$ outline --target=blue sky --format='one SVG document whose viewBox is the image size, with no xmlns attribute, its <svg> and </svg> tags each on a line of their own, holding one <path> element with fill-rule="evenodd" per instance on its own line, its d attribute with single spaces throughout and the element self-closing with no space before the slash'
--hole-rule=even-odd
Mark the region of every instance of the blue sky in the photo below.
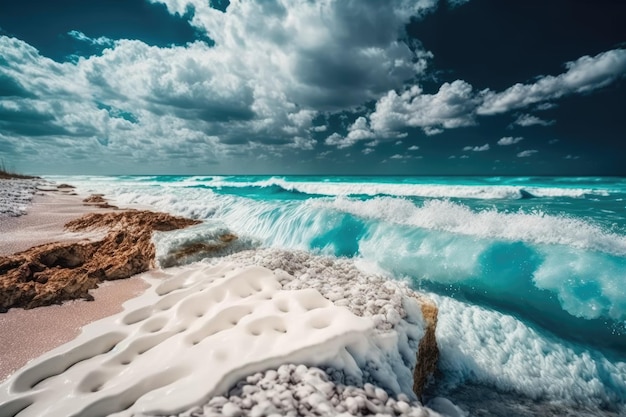
<svg viewBox="0 0 626 417">
<path fill-rule="evenodd" d="M 500 0 L 316 0 L 241 0 L 237 1 L 177 0 L 64 0 L 56 2 L 26 0 L 2 4 L 0 14 L 0 158 L 13 169 L 36 174 L 238 174 L 591 175 L 626 175 L 626 131 L 626 3 L 618 1 L 534 0 L 507 3 Z"/>
</svg>

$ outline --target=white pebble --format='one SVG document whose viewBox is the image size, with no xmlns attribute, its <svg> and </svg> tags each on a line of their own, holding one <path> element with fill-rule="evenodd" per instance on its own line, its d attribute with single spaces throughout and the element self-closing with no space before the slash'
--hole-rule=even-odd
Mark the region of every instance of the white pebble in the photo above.
<svg viewBox="0 0 626 417">
<path fill-rule="evenodd" d="M 228 417 L 237 417 L 242 415 L 242 411 L 240 407 L 232 403 L 228 403 L 223 406 L 222 410 L 222 414 Z"/>
<path fill-rule="evenodd" d="M 388 399 L 388 395 L 383 389 L 376 387 L 375 390 L 375 396 L 383 403 L 385 403 Z"/>
</svg>

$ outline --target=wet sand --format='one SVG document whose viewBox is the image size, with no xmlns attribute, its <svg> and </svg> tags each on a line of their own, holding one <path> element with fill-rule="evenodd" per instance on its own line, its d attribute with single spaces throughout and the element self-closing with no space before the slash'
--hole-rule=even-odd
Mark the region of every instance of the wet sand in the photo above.
<svg viewBox="0 0 626 417">
<path fill-rule="evenodd" d="M 101 238 L 104 233 L 70 233 L 64 230 L 64 224 L 86 213 L 103 210 L 93 206 L 85 206 L 82 201 L 84 197 L 65 193 L 61 191 L 52 191 L 44 190 L 37 193 L 28 209 L 27 214 L 19 217 L 0 216 L 0 256 L 7 255 L 29 249 L 34 246 L 57 241 L 78 241 L 85 238 Z"/>
<path fill-rule="evenodd" d="M 73 339 L 79 334 L 82 326 L 121 311 L 123 302 L 142 293 L 148 286 L 140 277 L 136 276 L 129 279 L 105 282 L 98 288 L 90 292 L 94 297 L 94 301 L 75 300 L 60 305 L 43 307 L 27 310 L 13 308 L 6 313 L 0 313 L 0 381 L 4 380 L 29 361 L 56 347 Z M 18 252 L 40 244 L 58 241 L 77 241 L 87 238 L 101 238 L 104 233 L 70 233 L 65 231 L 63 227 L 65 223 L 86 213 L 106 210 L 83 205 L 82 197 L 53 190 L 42 190 L 36 195 L 25 216 L 15 217 L 0 216 L 0 256 Z"/>
</svg>

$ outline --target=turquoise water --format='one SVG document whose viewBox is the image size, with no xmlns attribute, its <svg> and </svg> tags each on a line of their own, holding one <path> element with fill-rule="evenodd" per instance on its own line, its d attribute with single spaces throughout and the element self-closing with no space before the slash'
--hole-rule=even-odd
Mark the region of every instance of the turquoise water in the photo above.
<svg viewBox="0 0 626 417">
<path fill-rule="evenodd" d="M 582 178 L 510 177 L 372 177 L 268 176 L 123 176 L 119 177 L 50 177 L 54 180 L 74 183 L 83 192 L 103 192 L 120 204 L 138 204 L 199 219 L 211 219 L 259 246 L 305 250 L 332 256 L 353 258 L 366 268 L 386 274 L 392 279 L 409 280 L 412 286 L 438 297 L 496 313 L 501 318 L 512 317 L 545 339 L 570 349 L 573 355 L 590 355 L 594 367 L 605 360 L 625 371 L 623 375 L 605 375 L 605 389 L 626 397 L 626 256 L 626 180 L 621 178 L 588 177 Z M 476 328 L 478 339 L 495 330 Z M 479 379 L 474 382 L 495 383 Z"/>
</svg>

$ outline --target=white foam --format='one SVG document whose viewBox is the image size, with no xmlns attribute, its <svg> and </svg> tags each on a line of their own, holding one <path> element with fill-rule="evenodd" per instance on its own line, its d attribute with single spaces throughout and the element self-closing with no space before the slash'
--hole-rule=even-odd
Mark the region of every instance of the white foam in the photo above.
<svg viewBox="0 0 626 417">
<path fill-rule="evenodd" d="M 188 264 L 209 257 L 223 256 L 234 252 L 252 248 L 259 245 L 258 241 L 244 237 L 234 236 L 234 240 L 225 242 L 221 238 L 228 235 L 232 236 L 232 232 L 220 222 L 207 220 L 198 225 L 173 231 L 163 232 L 154 232 L 152 239 L 156 249 L 156 256 L 157 266 L 166 267 Z M 180 252 L 195 245 L 198 246 L 196 250 L 186 255 L 181 256 Z"/>
<path fill-rule="evenodd" d="M 626 254 L 626 236 L 606 231 L 601 227 L 587 221 L 562 215 L 549 215 L 539 211 L 504 212 L 493 209 L 474 211 L 465 205 L 447 200 L 429 200 L 419 206 L 408 200 L 388 197 L 380 197 L 364 201 L 345 198 L 340 198 L 329 201 L 317 200 L 309 202 L 313 206 L 338 210 L 364 218 L 381 220 L 392 223 L 489 239 L 502 239 L 512 241 L 523 241 L 538 244 L 560 244 L 582 249 L 593 250 L 622 256 Z"/>
<path fill-rule="evenodd" d="M 77 339 L 31 362 L 0 386 L 0 415 L 38 416 L 42 415 L 85 416 L 97 415 L 170 414 L 208 402 L 211 397 L 225 393 L 238 379 L 286 363 L 300 363 L 310 365 L 330 365 L 359 379 L 365 378 L 364 369 L 370 369 L 369 377 L 383 382 L 388 389 L 411 393 L 410 373 L 415 360 L 415 350 L 406 365 L 400 351 L 407 348 L 411 339 L 415 349 L 416 338 L 424 334 L 417 302 L 409 302 L 404 320 L 398 312 L 388 318 L 396 325 L 396 330 L 381 331 L 374 317 L 359 317 L 345 307 L 338 307 L 313 288 L 304 288 L 302 279 L 297 279 L 280 270 L 274 271 L 258 266 L 244 267 L 229 261 L 215 266 L 200 263 L 145 275 L 152 288 L 126 304 L 124 312 L 89 325 Z"/>
<path fill-rule="evenodd" d="M 378 220 L 431 230 L 437 230 L 489 239 L 500 239 L 529 242 L 539 244 L 555 244 L 566 245 L 581 249 L 599 251 L 621 256 L 626 255 L 626 236 L 609 231 L 587 220 L 561 215 L 550 215 L 538 210 L 512 212 L 489 209 L 474 211 L 465 205 L 447 200 L 428 200 L 420 205 L 406 199 L 390 197 L 376 197 L 365 201 L 343 197 L 310 199 L 303 201 L 258 201 L 227 195 L 219 195 L 208 189 L 171 187 L 165 183 L 160 186 L 148 185 L 139 182 L 112 181 L 106 177 L 95 182 L 91 179 L 73 182 L 84 192 L 104 192 L 111 196 L 115 204 L 124 207 L 141 206 L 198 219 L 218 218 L 236 233 L 261 239 L 268 245 L 294 249 L 307 249 L 310 242 L 322 231 L 327 229 L 333 211 L 345 212 L 361 218 Z M 314 183 L 323 186 L 335 183 Z"/>
<path fill-rule="evenodd" d="M 611 362 L 599 353 L 579 348 L 543 335 L 514 317 L 444 297 L 435 297 L 439 310 L 439 320 L 436 334 L 441 353 L 439 366 L 448 384 L 455 386 L 467 381 L 496 387 L 504 392 L 514 392 L 538 400 L 559 401 L 567 404 L 597 407 L 616 407 L 625 412 L 624 403 L 626 396 L 626 362 Z"/>
<path fill-rule="evenodd" d="M 260 188 L 278 186 L 288 191 L 294 191 L 308 194 L 334 196 L 366 195 L 371 196 L 382 195 L 442 198 L 502 199 L 519 199 L 524 197 L 524 191 L 536 197 L 563 197 L 580 198 L 586 195 L 598 195 L 605 196 L 609 195 L 608 190 L 587 188 L 525 187 L 502 185 L 470 185 L 387 183 L 359 182 L 311 182 L 289 181 L 284 178 L 274 177 L 268 179 L 248 182 L 232 181 L 222 178 L 216 178 L 203 183 L 212 187 L 256 187 Z M 190 179 L 184 182 L 184 186 L 195 185 L 199 183 Z"/>
<path fill-rule="evenodd" d="M 4 179 L 0 179 L 0 216 L 6 215 L 11 216 L 16 216 L 23 215 L 26 211 L 37 190 L 37 186 L 40 185 L 41 181 L 28 179 L 14 179 L 8 180 Z"/>
</svg>

